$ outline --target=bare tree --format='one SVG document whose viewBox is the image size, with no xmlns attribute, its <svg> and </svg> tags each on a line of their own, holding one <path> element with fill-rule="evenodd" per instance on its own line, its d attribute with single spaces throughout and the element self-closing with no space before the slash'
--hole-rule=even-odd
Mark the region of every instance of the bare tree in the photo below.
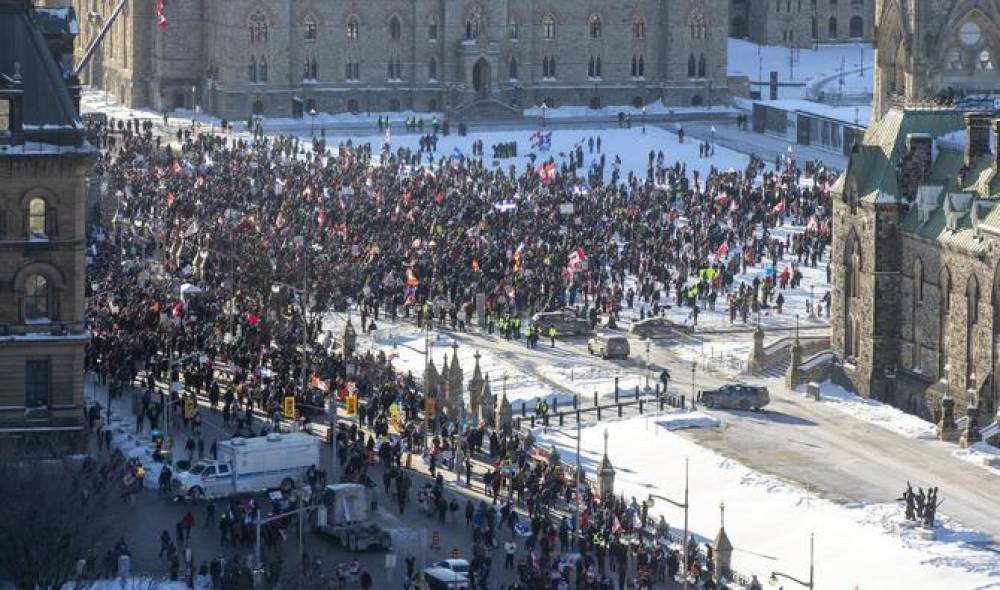
<svg viewBox="0 0 1000 590">
<path fill-rule="evenodd" d="M 112 547 L 116 540 L 110 538 L 111 512 L 121 499 L 125 463 L 119 454 L 113 459 L 72 458 L 44 460 L 24 460 L 12 453 L 0 457 L 0 518 L 4 531 L 0 538 L 0 578 L 19 588 L 37 590 L 58 590 L 77 579 L 76 569 L 78 561 L 87 557 L 90 552 Z"/>
</svg>

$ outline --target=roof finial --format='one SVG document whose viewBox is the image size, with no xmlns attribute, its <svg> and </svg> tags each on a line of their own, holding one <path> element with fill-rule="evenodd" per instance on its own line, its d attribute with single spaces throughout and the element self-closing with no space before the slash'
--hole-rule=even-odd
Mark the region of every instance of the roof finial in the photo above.
<svg viewBox="0 0 1000 590">
<path fill-rule="evenodd" d="M 604 439 L 604 455 L 607 456 L 608 452 L 608 439 L 609 435 L 608 430 L 609 429 L 605 428 L 603 433 Z"/>
<path fill-rule="evenodd" d="M 725 506 L 724 501 L 720 501 L 720 512 L 721 528 L 724 528 L 724 518 Z"/>
<path fill-rule="evenodd" d="M 21 65 L 19 61 L 14 61 L 14 72 L 13 79 L 17 82 L 21 82 L 21 76 L 20 71 Z"/>
</svg>

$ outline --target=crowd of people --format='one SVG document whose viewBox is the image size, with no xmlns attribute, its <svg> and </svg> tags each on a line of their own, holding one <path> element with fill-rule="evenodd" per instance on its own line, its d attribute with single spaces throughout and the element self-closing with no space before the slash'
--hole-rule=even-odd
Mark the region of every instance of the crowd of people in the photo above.
<svg viewBox="0 0 1000 590">
<path fill-rule="evenodd" d="M 421 141 L 419 150 L 342 143 L 328 150 L 325 137 L 308 145 L 292 137 L 237 137 L 181 132 L 170 146 L 147 125 L 129 121 L 92 131 L 106 150 L 95 171 L 104 185 L 103 208 L 111 222 L 93 227 L 88 250 L 88 318 L 93 336 L 86 367 L 115 388 L 138 387 L 142 401 L 139 411 L 155 430 L 166 412 L 194 433 L 198 398 L 205 398 L 235 435 L 260 435 L 280 426 L 281 399 L 295 395 L 302 414 L 322 413 L 326 396 L 349 391 L 360 400 L 361 429 L 343 430 L 338 437 L 343 477 L 370 482 L 370 457 L 383 461 L 385 492 L 403 513 L 412 485 L 402 458 L 407 452 L 427 455 L 433 480 L 418 500 L 441 518 L 460 509 L 444 497 L 439 465 L 464 473 L 472 487 L 473 459 L 489 466 L 478 478 L 493 502 L 465 507 L 473 538 L 473 578 L 485 589 L 493 552 L 502 550 L 502 531 L 524 548 L 522 587 L 565 587 L 571 577 L 582 588 L 623 587 L 626 575 L 641 589 L 685 569 L 713 588 L 712 576 L 695 571 L 706 562 L 693 549 L 682 565 L 664 523 L 652 523 L 635 500 L 596 497 L 588 487 L 579 492 L 564 465 L 537 457 L 523 435 L 501 433 L 486 423 L 464 429 L 443 414 L 424 420 L 424 393 L 414 376 L 395 372 L 385 355 L 354 354 L 322 327 L 325 312 L 358 309 L 364 329 L 384 317 L 453 326 L 475 317 L 477 294 L 484 298 L 487 324 L 500 321 L 508 337 L 539 336 L 527 320 L 534 312 L 571 307 L 583 317 L 618 316 L 624 306 L 640 308 L 642 316 L 660 314 L 664 305 L 688 306 L 696 320 L 699 310 L 726 300 L 731 320 L 777 304 L 781 289 L 802 279 L 799 265 L 818 266 L 830 241 L 829 171 L 812 162 L 803 169 L 789 160 L 770 170 L 755 156 L 743 170 L 689 170 L 684 162 L 669 163 L 669 146 L 649 154 L 646 174 L 622 173 L 617 156 L 609 175 L 593 138 L 561 162 L 546 153 L 516 160 L 517 145 L 493 146 L 504 166 L 492 167 L 479 158 L 436 154 L 436 139 Z M 805 227 L 794 238 L 778 239 L 771 230 L 786 223 Z M 751 281 L 736 279 L 756 268 L 761 272 Z M 206 452 L 196 442 L 187 459 Z M 580 493 L 581 511 L 568 510 Z M 784 263 L 786 251 L 798 260 Z"/>
</svg>

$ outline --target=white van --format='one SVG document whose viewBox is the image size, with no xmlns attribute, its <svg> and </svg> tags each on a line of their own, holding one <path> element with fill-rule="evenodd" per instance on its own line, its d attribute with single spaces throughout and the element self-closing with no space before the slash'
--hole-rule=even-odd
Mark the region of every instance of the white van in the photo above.
<svg viewBox="0 0 1000 590">
<path fill-rule="evenodd" d="M 186 496 L 195 501 L 205 498 L 217 498 L 237 494 L 258 492 L 277 487 L 287 490 L 303 480 L 309 467 L 319 465 L 320 442 L 318 438 L 305 433 L 294 433 L 284 434 L 272 433 L 265 437 L 235 438 L 218 443 L 218 460 L 201 460 L 188 471 L 177 472 L 172 481 L 174 493 L 179 496 Z"/>
</svg>

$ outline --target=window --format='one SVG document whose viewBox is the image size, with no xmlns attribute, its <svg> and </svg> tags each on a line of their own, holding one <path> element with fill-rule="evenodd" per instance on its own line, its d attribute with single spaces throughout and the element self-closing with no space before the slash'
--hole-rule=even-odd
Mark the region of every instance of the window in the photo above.
<svg viewBox="0 0 1000 590">
<path fill-rule="evenodd" d="M 433 81 L 437 79 L 437 64 L 436 59 L 432 57 L 429 63 L 428 68 L 428 75 L 429 79 Z"/>
<path fill-rule="evenodd" d="M 516 57 L 511 57 L 509 64 L 509 79 L 514 80 L 518 79 L 518 63 Z"/>
<path fill-rule="evenodd" d="M 939 322 L 938 345 L 938 375 L 940 379 L 946 380 L 948 376 L 949 325 L 949 321 L 951 308 L 950 287 L 950 273 L 946 267 L 942 272 L 939 281 Z"/>
<path fill-rule="evenodd" d="M 855 39 L 863 37 L 863 19 L 859 16 L 855 16 L 850 19 L 849 24 L 849 33 L 850 37 Z"/>
<path fill-rule="evenodd" d="M 641 54 L 638 59 L 638 77 L 642 78 L 645 76 L 644 69 L 644 58 Z"/>
<path fill-rule="evenodd" d="M 828 22 L 828 37 L 831 39 L 837 39 L 837 19 L 831 16 Z"/>
<path fill-rule="evenodd" d="M 601 19 L 596 15 L 591 15 L 589 22 L 589 34 L 592 39 L 596 39 L 601 38 L 602 34 L 602 26 Z"/>
<path fill-rule="evenodd" d="M 361 79 L 359 75 L 360 69 L 358 61 L 354 60 L 349 60 L 345 65 L 345 80 L 355 82 Z"/>
<path fill-rule="evenodd" d="M 46 239 L 48 227 L 47 208 L 47 203 L 43 198 L 35 197 L 30 200 L 28 210 L 28 220 L 29 238 L 36 239 Z"/>
<path fill-rule="evenodd" d="M 432 19 L 428 25 L 428 40 L 433 42 L 438 40 L 438 25 L 436 20 Z"/>
<path fill-rule="evenodd" d="M 632 35 L 633 39 L 645 39 L 645 24 L 643 18 L 639 16 L 633 17 L 632 26 Z"/>
<path fill-rule="evenodd" d="M 957 48 L 953 48 L 948 51 L 947 58 L 948 68 L 955 71 L 961 71 L 963 68 L 963 58 L 961 50 Z"/>
<path fill-rule="evenodd" d="M 775 11 L 776 13 L 780 13 L 781 11 L 781 0 L 776 0 L 775 5 Z"/>
<path fill-rule="evenodd" d="M 510 40 L 517 40 L 519 37 L 519 24 L 515 19 L 511 19 L 508 24 L 508 36 Z"/>
<path fill-rule="evenodd" d="M 554 39 L 555 35 L 555 20 L 550 14 L 544 17 L 542 22 L 544 39 L 549 40 Z"/>
<path fill-rule="evenodd" d="M 389 22 L 389 35 L 391 40 L 395 41 L 399 41 L 401 36 L 401 25 L 399 19 L 393 15 Z"/>
<path fill-rule="evenodd" d="M 251 15 L 249 28 L 250 42 L 252 44 L 262 44 L 267 42 L 268 38 L 268 27 L 266 17 L 263 13 L 258 11 Z"/>
<path fill-rule="evenodd" d="M 317 78 L 317 62 L 315 58 L 311 59 L 306 59 L 303 64 L 303 79 L 315 81 Z"/>
<path fill-rule="evenodd" d="M 50 369 L 48 360 L 27 360 L 25 366 L 25 406 L 30 409 L 45 408 L 49 407 L 50 381 Z"/>
<path fill-rule="evenodd" d="M 304 39 L 307 41 L 316 41 L 318 34 L 318 28 L 316 20 L 311 16 L 307 16 L 304 22 Z"/>
<path fill-rule="evenodd" d="M 836 6 L 837 4 L 837 0 L 829 0 L 829 5 L 832 6 Z"/>
<path fill-rule="evenodd" d="M 699 9 L 692 13 L 689 24 L 689 26 L 691 39 L 704 39 L 706 36 L 706 21 L 704 15 Z"/>
<path fill-rule="evenodd" d="M 25 283 L 24 308 L 24 318 L 26 323 L 49 321 L 51 316 L 50 307 L 49 287 L 48 282 L 45 277 L 39 274 L 29 275 Z"/>
<path fill-rule="evenodd" d="M 689 55 L 688 64 L 688 77 L 693 79 L 696 75 L 696 59 L 693 53 Z"/>
<path fill-rule="evenodd" d="M 248 81 L 252 83 L 257 83 L 257 70 L 256 59 L 251 55 L 250 60 L 248 67 Z"/>
<path fill-rule="evenodd" d="M 261 56 L 258 63 L 258 81 L 264 83 L 268 82 L 268 69 L 267 60 L 265 56 Z"/>
<path fill-rule="evenodd" d="M 706 61 L 704 53 L 699 56 L 698 67 L 698 77 L 703 79 L 706 75 Z"/>
<path fill-rule="evenodd" d="M 966 293 L 967 301 L 966 352 L 965 358 L 966 364 L 966 387 L 969 389 L 976 389 L 975 344 L 978 326 L 979 312 L 979 291 L 978 282 L 973 275 L 969 280 Z"/>
<path fill-rule="evenodd" d="M 851 0 L 851 8 L 855 10 L 860 10 L 864 8 L 864 0 Z"/>
<path fill-rule="evenodd" d="M 544 57 L 543 60 L 543 70 L 542 75 L 543 79 L 551 79 L 555 78 L 555 59 L 552 57 Z"/>
<path fill-rule="evenodd" d="M 349 40 L 357 40 L 359 37 L 359 24 L 358 19 L 352 16 L 348 19 L 346 27 L 346 35 Z"/>
<path fill-rule="evenodd" d="M 981 71 L 990 71 L 994 69 L 994 65 L 992 61 L 991 51 L 987 48 L 979 52 L 977 63 L 977 69 Z"/>
<path fill-rule="evenodd" d="M 8 132 L 11 130 L 10 111 L 10 101 L 7 99 L 0 99 L 0 132 Z"/>
<path fill-rule="evenodd" d="M 811 17 L 811 38 L 815 41 L 818 37 L 818 29 L 817 20 L 815 17 Z"/>
<path fill-rule="evenodd" d="M 355 114 L 359 112 L 359 103 L 357 99 L 352 99 L 347 100 L 347 110 L 350 112 Z"/>
</svg>

